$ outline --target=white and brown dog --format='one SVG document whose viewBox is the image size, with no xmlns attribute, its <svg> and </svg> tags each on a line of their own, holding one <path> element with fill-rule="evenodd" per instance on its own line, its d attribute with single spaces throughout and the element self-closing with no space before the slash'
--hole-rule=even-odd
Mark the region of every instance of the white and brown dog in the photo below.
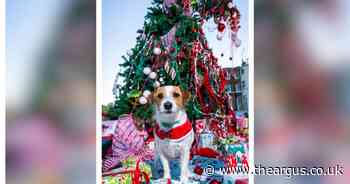
<svg viewBox="0 0 350 184">
<path fill-rule="evenodd" d="M 177 86 L 163 86 L 156 89 L 152 96 L 152 102 L 155 107 L 155 118 L 156 122 L 155 135 L 155 149 L 156 155 L 160 160 L 163 166 L 164 172 L 163 179 L 171 179 L 170 170 L 170 160 L 179 159 L 179 163 L 181 171 L 180 179 L 182 183 L 187 183 L 188 179 L 188 166 L 191 146 L 194 139 L 194 135 L 191 123 L 188 119 L 184 106 L 189 97 L 188 93 L 183 91 Z"/>
</svg>

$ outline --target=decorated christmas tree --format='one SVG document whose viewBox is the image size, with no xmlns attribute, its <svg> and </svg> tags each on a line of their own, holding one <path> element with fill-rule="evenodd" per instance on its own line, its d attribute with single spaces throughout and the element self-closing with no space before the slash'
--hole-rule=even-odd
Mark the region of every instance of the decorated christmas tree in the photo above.
<svg viewBox="0 0 350 184">
<path fill-rule="evenodd" d="M 225 91 L 226 79 L 226 73 L 218 64 L 218 60 L 214 55 L 212 50 L 208 46 L 208 42 L 204 33 L 203 28 L 204 23 L 212 18 L 217 26 L 217 40 L 223 39 L 224 32 L 229 32 L 229 36 L 234 45 L 238 45 L 237 33 L 240 27 L 239 25 L 240 13 L 236 6 L 229 0 L 154 0 L 145 17 L 145 21 L 142 29 L 138 30 L 139 35 L 135 47 L 129 50 L 126 56 L 123 56 L 124 62 L 121 64 L 122 70 L 119 74 L 119 79 L 123 79 L 115 85 L 114 93 L 116 97 L 116 102 L 105 110 L 110 118 L 115 119 L 121 115 L 131 113 L 139 119 L 148 120 L 151 118 L 153 110 L 148 98 L 155 88 L 165 85 L 176 85 L 191 93 L 191 97 L 186 107 L 189 118 L 192 120 L 211 117 L 219 119 L 223 117 L 231 117 L 228 123 L 235 124 L 235 118 L 233 109 L 229 104 L 228 96 Z"/>
<path fill-rule="evenodd" d="M 214 21 L 216 32 L 216 39 L 220 41 L 225 39 L 226 34 L 232 48 L 239 47 L 241 41 L 237 37 L 240 26 L 240 13 L 235 4 L 230 0 L 154 0 L 146 15 L 143 27 L 137 31 L 136 45 L 123 56 L 124 62 L 120 65 L 122 69 L 118 74 L 113 91 L 116 98 L 114 103 L 104 107 L 103 111 L 105 116 L 115 121 L 104 121 L 104 131 L 105 139 L 103 145 L 111 145 L 114 154 L 104 153 L 103 171 L 109 171 L 130 158 L 135 160 L 153 162 L 150 177 L 153 182 L 160 178 L 161 168 L 156 167 L 153 148 L 151 143 L 153 136 L 152 125 L 148 123 L 153 121 L 154 106 L 150 100 L 151 95 L 158 87 L 170 85 L 179 86 L 182 91 L 190 92 L 190 98 L 186 105 L 186 112 L 194 130 L 194 143 L 191 148 L 192 159 L 190 160 L 189 167 L 192 173 L 190 182 L 197 183 L 233 183 L 239 180 L 237 175 L 225 175 L 203 176 L 203 169 L 210 165 L 216 168 L 231 167 L 248 167 L 248 124 L 247 117 L 237 117 L 232 106 L 233 98 L 232 88 L 226 88 L 229 79 L 235 78 L 233 74 L 234 68 L 226 70 L 219 65 L 218 60 L 213 51 L 209 46 L 204 29 L 206 23 Z M 149 124 L 145 136 L 143 127 L 138 124 Z M 230 52 L 231 62 L 235 52 Z M 247 176 L 243 176 L 244 182 L 247 183 Z M 135 172 L 140 171 L 136 163 Z M 121 168 L 127 167 L 122 164 Z"/>
</svg>

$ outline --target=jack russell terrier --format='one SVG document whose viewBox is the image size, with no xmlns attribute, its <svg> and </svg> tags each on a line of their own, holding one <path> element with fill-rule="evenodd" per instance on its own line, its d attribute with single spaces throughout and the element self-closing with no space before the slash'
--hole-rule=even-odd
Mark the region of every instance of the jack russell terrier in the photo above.
<svg viewBox="0 0 350 184">
<path fill-rule="evenodd" d="M 194 140 L 194 135 L 191 122 L 188 119 L 184 106 L 189 97 L 189 93 L 183 91 L 177 86 L 163 86 L 156 89 L 152 96 L 152 102 L 155 107 L 155 118 L 156 122 L 155 133 L 155 149 L 156 155 L 160 160 L 164 170 L 163 179 L 171 179 L 170 170 L 170 160 L 179 159 L 179 165 L 181 170 L 180 175 L 180 181 L 185 184 L 188 184 L 188 166 L 191 146 Z"/>
</svg>

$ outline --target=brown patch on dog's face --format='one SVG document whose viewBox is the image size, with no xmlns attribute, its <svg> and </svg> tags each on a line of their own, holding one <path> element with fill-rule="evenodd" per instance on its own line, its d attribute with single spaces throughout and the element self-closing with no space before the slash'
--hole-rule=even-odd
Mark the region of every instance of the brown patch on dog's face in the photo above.
<svg viewBox="0 0 350 184">
<path fill-rule="evenodd" d="M 152 100 L 154 104 L 156 104 L 158 107 L 161 106 L 163 101 L 169 101 L 175 103 L 177 107 L 182 108 L 183 108 L 185 104 L 189 98 L 189 94 L 188 92 L 184 92 L 177 86 L 164 86 L 157 88 L 153 94 Z"/>
</svg>

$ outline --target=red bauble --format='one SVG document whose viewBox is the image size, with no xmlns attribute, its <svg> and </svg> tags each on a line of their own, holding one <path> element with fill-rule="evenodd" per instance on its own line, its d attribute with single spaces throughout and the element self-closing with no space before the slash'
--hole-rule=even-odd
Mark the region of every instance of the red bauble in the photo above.
<svg viewBox="0 0 350 184">
<path fill-rule="evenodd" d="M 209 183 L 212 184 L 220 184 L 222 183 L 217 180 L 213 180 Z"/>
<path fill-rule="evenodd" d="M 199 167 L 201 166 L 196 166 L 194 169 L 194 173 L 198 175 L 202 175 L 203 173 L 203 168 Z"/>
<path fill-rule="evenodd" d="M 218 23 L 218 30 L 219 32 L 223 32 L 224 31 L 226 26 L 225 25 L 223 22 L 219 22 L 221 23 Z"/>
</svg>

